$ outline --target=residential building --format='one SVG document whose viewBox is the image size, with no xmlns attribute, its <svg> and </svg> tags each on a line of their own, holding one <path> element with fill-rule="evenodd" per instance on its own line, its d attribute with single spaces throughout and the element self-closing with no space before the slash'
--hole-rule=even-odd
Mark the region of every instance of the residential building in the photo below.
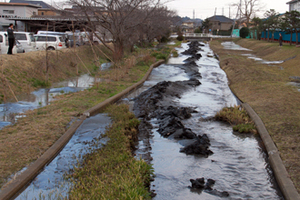
<svg viewBox="0 0 300 200">
<path fill-rule="evenodd" d="M 193 33 L 195 28 L 194 23 L 192 20 L 188 20 L 182 23 L 182 29 L 185 31 L 183 32 L 189 33 Z"/>
<path fill-rule="evenodd" d="M 14 22 L 8 19 L 19 17 L 19 18 L 26 17 L 30 17 L 34 15 L 37 15 L 38 11 L 38 8 L 42 7 L 40 6 L 27 3 L 6 3 L 0 2 L 0 30 L 3 31 L 7 29 L 10 23 L 12 23 Z M 20 29 L 20 31 L 24 30 L 26 28 L 26 24 L 22 22 L 15 22 L 15 24 L 14 24 L 16 29 Z"/>
<path fill-rule="evenodd" d="M 213 16 L 209 18 L 208 18 L 210 25 L 211 32 L 212 31 L 226 31 L 230 30 L 230 29 L 232 26 L 234 21 L 233 20 L 222 15 L 217 15 Z"/>
<path fill-rule="evenodd" d="M 38 11 L 37 15 L 44 16 L 58 16 L 59 14 L 59 13 L 55 8 L 48 4 L 42 1 L 38 1 L 24 0 L 10 0 L 10 3 L 26 3 L 36 5 L 41 7 L 38 10 Z"/>
<path fill-rule="evenodd" d="M 300 12 L 300 0 L 292 0 L 286 3 L 287 4 L 289 5 L 289 12 L 294 10 Z"/>
</svg>

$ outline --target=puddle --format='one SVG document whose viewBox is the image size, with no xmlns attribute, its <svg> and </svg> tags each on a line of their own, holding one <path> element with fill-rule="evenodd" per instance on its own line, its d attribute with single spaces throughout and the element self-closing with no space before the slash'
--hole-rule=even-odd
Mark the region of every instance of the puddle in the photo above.
<svg viewBox="0 0 300 200">
<path fill-rule="evenodd" d="M 300 93 L 300 83 L 298 82 L 290 82 L 286 84 L 291 85 L 297 88 L 297 89 Z"/>
<path fill-rule="evenodd" d="M 112 65 L 112 63 L 104 63 L 102 64 L 101 65 L 100 70 L 104 71 L 102 70 L 108 70 Z"/>
<path fill-rule="evenodd" d="M 258 61 L 264 64 L 270 65 L 275 64 L 280 64 L 284 62 L 285 61 L 267 61 L 257 57 L 251 54 L 242 54 L 240 55 L 245 56 L 249 58 L 250 59 L 254 59 L 252 60 Z"/>
<path fill-rule="evenodd" d="M 232 93 L 228 86 L 228 81 L 225 72 L 219 67 L 219 61 L 212 57 L 213 53 L 207 44 L 200 48 L 204 51 L 198 51 L 203 56 L 196 63 L 202 76 L 199 80 L 202 84 L 191 89 L 182 94 L 180 98 L 173 97 L 171 105 L 174 106 L 194 107 L 199 113 L 193 113 L 191 118 L 181 121 L 186 128 L 190 129 L 198 135 L 207 134 L 210 140 L 211 146 L 208 148 L 214 153 L 207 157 L 192 155 L 187 155 L 178 151 L 186 144 L 187 140 L 177 140 L 171 137 L 167 138 L 163 137 L 158 133 L 159 127 L 159 120 L 153 117 L 150 121 L 152 129 L 142 131 L 147 132 L 152 136 L 139 135 L 139 143 L 137 146 L 136 157 L 147 160 L 147 157 L 152 156 L 148 160 L 154 167 L 155 178 L 151 185 L 151 190 L 157 194 L 153 199 L 255 199 L 283 199 L 283 198 L 277 186 L 260 139 L 252 135 L 234 133 L 231 126 L 210 119 L 223 107 L 237 105 L 238 101 Z M 148 80 L 140 90 L 128 96 L 125 100 L 133 106 L 133 98 L 161 81 L 181 81 L 189 79 L 185 72 L 179 67 L 183 62 L 185 56 L 179 55 L 178 59 L 170 60 L 168 64 L 164 64 L 154 69 Z M 213 179 L 216 181 L 212 189 L 219 191 L 227 191 L 230 197 L 221 197 L 206 191 L 195 191 L 190 189 L 190 179 L 202 178 L 209 179 Z M 181 53 L 187 48 L 187 44 L 182 44 Z M 167 106 L 163 100 L 159 102 L 160 106 Z"/>
<path fill-rule="evenodd" d="M 173 45 L 177 44 L 173 41 L 169 42 L 168 41 L 167 45 Z"/>
<path fill-rule="evenodd" d="M 48 105 L 52 101 L 53 101 L 55 96 L 67 93 L 71 93 L 81 91 L 90 87 L 95 81 L 94 77 L 90 77 L 90 76 L 86 74 L 79 77 L 76 77 L 69 80 L 53 84 L 53 88 L 47 89 L 40 89 L 35 91 L 28 95 L 20 95 L 16 98 L 18 98 L 19 102 L 11 103 L 0 104 L 0 130 L 5 126 L 15 123 L 16 120 L 21 117 L 24 117 L 23 113 L 28 110 L 31 110 Z"/>
<path fill-rule="evenodd" d="M 225 48 L 223 49 L 232 50 L 239 50 L 248 51 L 252 51 L 252 50 L 245 48 L 244 48 L 239 45 L 238 45 L 231 41 L 226 41 L 228 42 L 222 42 L 221 45 Z"/>
<path fill-rule="evenodd" d="M 53 161 L 44 168 L 44 169 L 34 180 L 16 199 L 19 200 L 46 199 L 63 199 L 68 198 L 68 193 L 73 183 L 67 181 L 63 176 L 70 170 L 74 168 L 72 167 L 83 160 L 83 156 L 90 152 L 94 149 L 99 148 L 107 142 L 107 138 L 101 138 L 101 135 L 105 133 L 106 128 L 111 122 L 110 118 L 105 114 L 99 114 L 89 118 L 85 120 L 77 130 L 71 139 L 64 148 Z"/>
</svg>

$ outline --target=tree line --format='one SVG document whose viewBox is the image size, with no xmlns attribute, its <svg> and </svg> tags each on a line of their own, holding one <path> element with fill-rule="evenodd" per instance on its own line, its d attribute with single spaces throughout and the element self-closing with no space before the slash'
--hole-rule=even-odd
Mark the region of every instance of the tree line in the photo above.
<svg viewBox="0 0 300 200">
<path fill-rule="evenodd" d="M 73 10 L 62 11 L 64 16 L 70 16 L 77 22 L 84 26 L 84 29 L 88 32 L 92 33 L 93 36 L 98 38 L 104 46 L 112 52 L 114 60 L 120 60 L 123 56 L 125 51 L 133 50 L 135 45 L 146 45 L 152 42 L 155 38 L 159 40 L 169 35 L 169 28 L 172 23 L 172 17 L 175 16 L 175 12 L 171 11 L 160 2 L 160 0 L 69 0 L 68 4 L 73 6 Z M 109 38 L 113 45 L 112 46 L 107 43 L 107 38 Z"/>
<path fill-rule="evenodd" d="M 249 29 L 255 30 L 260 34 L 264 31 L 265 31 L 272 34 L 271 41 L 275 40 L 274 39 L 274 32 L 278 31 L 282 31 L 288 34 L 290 34 L 290 44 L 292 44 L 292 33 L 296 33 L 296 44 L 298 44 L 298 32 L 300 28 L 300 12 L 294 10 L 281 15 L 274 10 L 275 9 L 269 9 L 271 10 L 265 12 L 264 16 L 265 18 L 263 19 L 256 17 L 253 18 L 250 24 L 253 26 Z M 260 39 L 260 35 L 257 35 L 259 36 L 255 39 Z M 268 42 L 270 40 L 268 36 L 267 38 Z"/>
</svg>

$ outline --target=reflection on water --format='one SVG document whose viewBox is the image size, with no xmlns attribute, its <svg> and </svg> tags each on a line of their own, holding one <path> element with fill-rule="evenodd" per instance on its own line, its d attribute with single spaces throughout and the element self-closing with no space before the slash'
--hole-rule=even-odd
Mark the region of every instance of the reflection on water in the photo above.
<svg viewBox="0 0 300 200">
<path fill-rule="evenodd" d="M 291 85 L 296 87 L 299 92 L 300 92 L 300 83 L 298 82 L 289 82 L 288 85 Z"/>
<path fill-rule="evenodd" d="M 143 138 L 140 140 L 136 153 L 138 158 L 146 155 L 151 154 L 152 159 L 151 163 L 154 167 L 155 179 L 151 184 L 151 188 L 157 195 L 153 198 L 158 200 L 165 199 L 203 199 L 211 200 L 220 198 L 204 191 L 199 193 L 193 192 L 187 187 L 191 185 L 190 180 L 203 177 L 206 179 L 213 178 L 216 182 L 213 188 L 219 191 L 225 191 L 229 192 L 230 196 L 221 199 L 283 199 L 278 189 L 261 143 L 260 139 L 252 135 L 245 135 L 237 133 L 233 133 L 231 126 L 223 123 L 210 120 L 221 108 L 238 104 L 237 100 L 228 87 L 228 81 L 225 72 L 220 69 L 219 62 L 214 58 L 208 55 L 214 55 L 208 45 L 201 47 L 204 51 L 198 52 L 203 55 L 197 63 L 202 77 L 199 81 L 203 84 L 185 93 L 179 98 L 174 98 L 174 105 L 189 106 L 196 107 L 198 113 L 193 113 L 192 118 L 182 121 L 183 124 L 197 134 L 207 134 L 211 142 L 211 150 L 215 153 L 207 158 L 191 155 L 187 155 L 178 151 L 183 147 L 184 140 L 177 141 L 173 139 L 163 138 L 157 131 L 158 125 L 155 119 L 151 121 L 153 128 L 151 131 L 153 136 L 147 139 Z M 162 65 L 153 70 L 148 80 L 144 85 L 142 91 L 150 87 L 161 81 L 166 81 L 187 80 L 188 78 L 184 72 L 178 67 L 186 57 L 180 54 L 179 58 L 171 60 L 168 64 Z M 181 52 L 188 48 L 186 44 L 182 44 Z M 130 95 L 127 100 L 132 98 L 139 93 L 135 93 Z"/>
<path fill-rule="evenodd" d="M 239 45 L 238 45 L 231 41 L 226 41 L 228 42 L 222 42 L 221 45 L 225 48 L 223 49 L 232 50 L 241 50 L 248 51 L 252 51 L 252 50 L 245 48 L 244 48 Z"/>
<path fill-rule="evenodd" d="M 86 74 L 79 77 L 76 77 L 69 80 L 58 83 L 53 84 L 53 88 L 41 89 L 35 91 L 28 95 L 22 95 L 18 96 L 19 102 L 11 103 L 12 102 L 0 104 L 0 129 L 7 125 L 15 123 L 17 118 L 24 117 L 23 113 L 28 110 L 31 110 L 48 105 L 52 101 L 53 101 L 55 96 L 67 93 L 71 93 L 80 91 L 89 88 L 95 82 L 94 77 L 90 76 Z M 100 79 L 96 80 L 100 82 Z"/>
<path fill-rule="evenodd" d="M 65 174 L 75 166 L 78 162 L 82 162 L 83 156 L 90 152 L 94 149 L 100 147 L 107 142 L 107 138 L 101 138 L 101 135 L 105 133 L 105 129 L 111 122 L 110 118 L 105 114 L 99 114 L 85 120 L 82 124 L 76 131 L 69 142 L 53 161 L 46 166 L 45 168 L 34 180 L 16 199 L 19 200 L 46 199 L 64 199 L 68 197 L 68 193 L 73 183 L 67 181 L 64 177 Z"/>
<path fill-rule="evenodd" d="M 275 64 L 280 64 L 284 62 L 285 61 L 267 61 L 257 57 L 251 54 L 243 54 L 241 55 L 246 56 L 250 59 L 254 59 L 253 60 L 261 62 L 261 63 L 270 65 Z"/>
</svg>

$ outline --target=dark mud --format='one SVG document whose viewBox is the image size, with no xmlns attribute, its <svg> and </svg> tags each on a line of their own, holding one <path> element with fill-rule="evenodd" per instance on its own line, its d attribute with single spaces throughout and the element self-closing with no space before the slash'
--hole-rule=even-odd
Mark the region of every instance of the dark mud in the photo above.
<svg viewBox="0 0 300 200">
<path fill-rule="evenodd" d="M 228 197 L 229 195 L 230 194 L 226 191 L 221 192 L 217 190 L 212 188 L 214 186 L 215 182 L 216 181 L 212 179 L 208 179 L 205 183 L 205 179 L 202 177 L 203 178 L 191 179 L 190 180 L 190 181 L 192 185 L 188 187 L 191 189 L 191 192 L 202 193 L 200 192 L 204 191 L 213 195 L 221 197 Z"/>
<path fill-rule="evenodd" d="M 140 94 L 135 100 L 134 111 L 136 116 L 142 119 L 139 129 L 143 132 L 146 128 L 150 126 L 149 120 L 154 119 L 158 120 L 159 127 L 158 132 L 164 137 L 168 137 L 176 139 L 190 139 L 192 142 L 187 142 L 185 147 L 180 150 L 180 152 L 190 155 L 197 154 L 207 157 L 214 153 L 209 149 L 210 141 L 207 135 L 196 135 L 191 129 L 187 128 L 182 124 L 181 120 L 190 118 L 192 113 L 196 113 L 197 111 L 190 107 L 169 106 L 174 104 L 173 99 L 176 98 L 180 98 L 183 93 L 201 84 L 197 78 L 201 77 L 197 65 L 195 61 L 201 58 L 201 54 L 197 53 L 200 49 L 201 44 L 197 42 L 193 42 L 189 44 L 190 48 L 183 53 L 191 55 L 184 65 L 180 66 L 191 79 L 184 81 L 174 81 L 176 82 L 166 81 L 160 82 L 146 91 Z"/>
</svg>

